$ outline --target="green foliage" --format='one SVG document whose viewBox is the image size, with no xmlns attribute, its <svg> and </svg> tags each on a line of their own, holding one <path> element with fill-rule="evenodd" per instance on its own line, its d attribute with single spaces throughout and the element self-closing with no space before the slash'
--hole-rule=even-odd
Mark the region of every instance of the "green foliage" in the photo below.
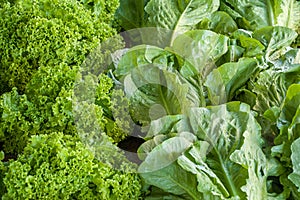
<svg viewBox="0 0 300 200">
<path fill-rule="evenodd" d="M 41 134 L 47 134 L 53 132 L 64 132 L 64 134 L 75 135 L 80 132 L 88 133 L 87 125 L 100 127 L 99 131 L 102 133 L 104 132 L 113 139 L 115 144 L 122 140 L 128 135 L 130 131 L 128 115 L 126 111 L 128 104 L 124 95 L 116 90 L 112 90 L 113 84 L 112 79 L 102 73 L 99 77 L 99 80 L 95 94 L 95 103 L 91 105 L 87 105 L 89 108 L 82 108 L 80 113 L 74 113 L 83 119 L 84 124 L 79 123 L 75 124 L 74 117 L 73 103 L 72 99 L 74 94 L 73 87 L 77 74 L 77 70 L 69 68 L 67 65 L 62 64 L 53 68 L 41 67 L 33 77 L 27 87 L 24 94 L 20 95 L 15 87 L 11 92 L 3 94 L 0 99 L 0 139 L 4 142 L 3 150 L 7 153 L 17 154 L 21 152 L 27 143 L 27 141 L 32 135 Z M 95 117 L 90 114 L 96 112 Z"/>
<path fill-rule="evenodd" d="M 52 1 L 46 0 L 41 1 L 31 0 L 24 1 L 17 1 L 13 3 L 5 2 L 0 9 L 0 24 L 1 28 L 0 41 L 1 61 L 0 90 L 0 94 L 10 91 L 11 88 L 17 87 L 20 92 L 23 93 L 26 85 L 39 67 L 45 66 L 50 68 L 60 64 L 64 63 L 71 67 L 81 65 L 87 54 L 100 44 L 99 43 L 115 34 L 115 30 L 110 26 L 113 19 L 113 13 L 118 6 L 118 1 L 114 0 L 109 2 L 103 1 L 95 3 L 95 8 L 94 12 L 99 13 L 99 15 L 94 15 L 92 10 L 88 9 L 76 0 L 67 1 L 67 0 Z M 99 12 L 100 8 L 101 14 Z"/>
<path fill-rule="evenodd" d="M 154 26 L 156 46 L 145 45 L 135 46 L 127 51 L 120 60 L 114 74 L 122 84 L 132 106 L 130 112 L 135 122 L 139 122 L 147 133 L 146 140 L 138 150 L 139 157 L 144 160 L 140 166 L 139 171 L 144 180 L 150 187 L 149 199 L 286 199 L 299 199 L 299 160 L 296 152 L 299 148 L 299 101 L 299 48 L 297 48 L 300 6 L 298 1 L 225 0 L 215 1 L 183 1 L 177 2 L 154 0 L 133 3 L 129 0 L 122 0 L 122 7 L 118 9 L 117 16 L 124 29 Z M 147 41 L 147 32 L 142 32 L 141 42 Z M 137 12 L 129 12 L 130 8 Z M 238 100 L 245 103 L 232 102 Z"/>
<path fill-rule="evenodd" d="M 146 199 L 276 199 L 300 199 L 299 167 L 300 77 L 299 23 L 300 5 L 298 0 L 275 1 L 251 0 L 188 0 L 182 1 L 160 0 L 122 0 L 118 1 L 92 0 L 58 0 L 51 2 L 47 0 L 0 0 L 0 71 L 0 118 L 0 140 L 6 155 L 13 156 L 19 155 L 18 159 L 0 163 L 0 184 L 5 199 L 138 199 L 142 185 L 147 194 Z M 134 168 L 115 145 L 136 130 L 139 125 L 146 141 L 138 150 L 138 155 L 142 162 L 137 170 L 144 181 L 139 180 Z M 136 44 L 144 44 L 110 54 L 123 47 L 118 37 L 107 43 L 102 42 L 116 33 L 117 22 L 125 29 L 142 28 L 135 31 L 129 31 L 125 38 L 126 45 L 130 47 Z M 6 188 L 1 186 L 3 176 Z"/>
<path fill-rule="evenodd" d="M 76 128 L 74 125 L 72 110 L 72 88 L 76 75 L 76 69 L 73 70 L 65 64 L 61 64 L 52 68 L 48 67 L 41 67 L 33 77 L 27 87 L 24 94 L 20 94 L 15 87 L 11 92 L 2 95 L 0 101 L 0 116 L 1 132 L 3 133 L 4 151 L 7 153 L 11 153 L 15 154 L 21 152 L 25 146 L 29 137 L 36 134 L 45 134 L 57 131 L 62 131 L 66 134 L 76 135 Z"/>
<path fill-rule="evenodd" d="M 262 140 L 260 133 L 260 127 L 253 116 L 250 111 L 250 107 L 245 104 L 237 102 L 232 102 L 225 105 L 203 108 L 191 108 L 188 116 L 188 120 L 178 120 L 167 128 L 164 123 L 159 123 L 162 119 L 152 122 L 150 129 L 160 130 L 160 134 L 154 136 L 140 147 L 139 153 L 147 153 L 145 160 L 139 167 L 139 171 L 146 182 L 162 189 L 172 194 L 179 195 L 187 194 L 190 199 L 198 199 L 200 196 L 205 199 L 228 199 L 232 198 L 251 199 L 264 199 L 267 197 L 266 178 L 266 159 L 261 148 Z M 153 146 L 149 148 L 150 141 L 153 141 Z M 162 140 L 158 139 L 163 137 L 162 135 L 167 136 Z M 177 128 L 181 126 L 181 130 Z"/>
<path fill-rule="evenodd" d="M 52 134 L 35 136 L 30 139 L 30 143 L 25 148 L 23 154 L 19 156 L 17 160 L 10 163 L 6 174 L 4 180 L 5 185 L 7 189 L 7 193 L 2 197 L 6 199 L 97 199 L 138 199 L 140 192 L 140 181 L 137 174 L 124 171 L 119 171 L 111 166 L 98 161 L 90 151 L 76 138 L 58 133 L 50 133 Z M 124 163 L 123 170 L 134 169 L 131 165 Z M 106 155 L 108 159 L 110 155 Z"/>
<path fill-rule="evenodd" d="M 0 196 L 2 197 L 6 192 L 6 188 L 4 184 L 3 179 L 5 175 L 6 169 L 7 171 L 7 168 L 4 163 L 3 160 L 5 158 L 4 153 L 3 151 L 0 151 Z"/>
</svg>

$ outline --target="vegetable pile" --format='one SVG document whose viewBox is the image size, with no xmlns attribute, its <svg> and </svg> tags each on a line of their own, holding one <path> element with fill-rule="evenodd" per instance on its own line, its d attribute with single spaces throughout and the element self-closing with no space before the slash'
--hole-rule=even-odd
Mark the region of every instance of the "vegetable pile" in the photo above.
<svg viewBox="0 0 300 200">
<path fill-rule="evenodd" d="M 251 200 L 276 199 L 300 199 L 300 0 L 206 0 L 187 0 L 183 1 L 161 0 L 56 0 L 28 0 L 18 1 L 1 0 L 0 5 L 0 158 L 0 192 L 2 199 L 225 199 L 247 199 Z M 142 144 L 129 143 L 136 136 Z M 129 153 L 138 155 L 138 159 L 130 158 Z M 104 45 L 109 38 L 110 48 Z"/>
</svg>

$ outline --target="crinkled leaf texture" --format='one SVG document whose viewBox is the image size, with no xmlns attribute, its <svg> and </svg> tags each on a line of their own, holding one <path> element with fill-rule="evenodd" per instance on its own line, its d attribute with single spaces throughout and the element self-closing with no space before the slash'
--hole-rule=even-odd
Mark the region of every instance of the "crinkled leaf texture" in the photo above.
<svg viewBox="0 0 300 200">
<path fill-rule="evenodd" d="M 210 69 L 214 67 L 215 62 L 223 55 L 227 52 L 228 48 L 227 49 L 227 44 L 229 39 L 228 37 L 208 30 L 193 30 L 187 32 L 184 34 L 178 36 L 174 41 L 172 46 L 172 50 L 187 61 L 192 64 L 192 66 L 188 65 L 183 65 L 180 70 L 180 73 L 185 77 L 194 76 L 196 75 L 208 73 Z"/>
<path fill-rule="evenodd" d="M 300 197 L 299 186 L 299 181 L 297 180 L 298 174 L 298 152 L 297 151 L 299 143 L 300 123 L 300 84 L 293 84 L 287 89 L 286 97 L 283 103 L 279 117 L 277 121 L 277 126 L 280 132 L 277 136 L 274 141 L 275 146 L 272 147 L 272 156 L 278 159 L 285 168 L 286 170 L 284 174 L 280 174 L 280 181 L 283 186 L 284 191 L 285 191 L 289 194 L 296 199 Z"/>
<path fill-rule="evenodd" d="M 52 133 L 47 135 L 34 136 L 24 150 L 23 154 L 19 156 L 17 160 L 10 162 L 4 180 L 7 191 L 3 198 L 6 199 L 43 199 L 47 198 L 56 199 L 126 199 L 138 199 L 141 187 L 139 177 L 134 173 L 127 173 L 129 169 L 133 170 L 135 166 L 124 162 L 122 170 L 114 169 L 112 165 L 105 164 L 96 159 L 94 154 L 80 142 L 77 138 L 59 133 Z M 110 155 L 101 155 L 109 159 Z"/>
<path fill-rule="evenodd" d="M 300 192 L 300 154 L 299 156 L 300 148 L 300 139 L 298 138 L 299 139 L 295 140 L 291 146 L 291 149 L 292 153 L 291 158 L 293 166 L 293 173 L 291 173 L 288 177 L 297 187 L 298 188 L 298 192 Z"/>
<path fill-rule="evenodd" d="M 122 82 L 126 96 L 130 101 L 133 119 L 143 124 L 148 124 L 152 120 L 157 119 L 166 115 L 171 115 L 184 113 L 189 107 L 202 105 L 203 101 L 203 92 L 198 88 L 198 86 L 192 83 L 176 70 L 179 66 L 176 55 L 170 51 L 151 46 L 140 45 L 129 50 L 121 59 L 114 73 Z"/>
<path fill-rule="evenodd" d="M 268 61 L 273 61 L 279 58 L 282 53 L 281 51 L 283 51 L 286 47 L 290 46 L 297 37 L 298 36 L 297 32 L 291 29 L 286 27 L 274 26 L 268 26 L 257 30 L 253 32 L 253 38 L 254 38 L 260 41 L 266 48 L 266 52 L 265 56 Z"/>
<path fill-rule="evenodd" d="M 216 105 L 228 102 L 235 96 L 235 92 L 240 88 L 245 85 L 245 84 L 255 72 L 257 68 L 257 61 L 253 58 L 242 58 L 237 62 L 233 62 L 224 64 L 218 68 L 213 70 L 208 76 L 205 83 L 206 88 L 207 86 L 209 99 L 213 105 Z"/>
<path fill-rule="evenodd" d="M 243 27 L 243 28 L 255 30 L 267 26 L 284 26 L 295 30 L 299 27 L 300 19 L 299 15 L 300 13 L 300 3 L 295 0 L 280 0 L 276 1 L 270 0 L 244 0 L 240 1 L 234 0 L 221 0 L 221 9 L 231 14 L 233 18 L 239 21 L 239 25 Z"/>
<path fill-rule="evenodd" d="M 145 10 L 148 15 L 148 26 L 153 26 L 163 28 L 174 31 L 170 38 L 170 44 L 172 44 L 177 35 L 183 33 L 192 29 L 204 18 L 212 13 L 218 9 L 219 5 L 219 0 L 208 0 L 210 1 L 198 0 L 177 1 L 169 0 L 152 0 L 146 5 Z"/>
<path fill-rule="evenodd" d="M 152 122 L 150 126 L 160 126 L 148 129 L 153 138 L 149 140 L 140 147 L 139 152 L 145 160 L 140 166 L 139 171 L 147 183 L 161 188 L 165 191 L 178 195 L 185 194 L 189 195 L 191 199 L 196 199 L 200 197 L 207 199 L 263 199 L 267 198 L 266 180 L 266 158 L 261 148 L 262 140 L 260 133 L 260 127 L 250 110 L 249 106 L 245 104 L 237 102 L 233 102 L 223 105 L 204 108 L 191 108 L 186 118 L 181 115 L 175 116 L 167 116 Z M 190 189 L 194 187 L 198 188 L 196 193 Z M 186 181 L 186 176 L 190 176 L 190 181 Z M 198 193 L 202 194 L 199 197 L 194 195 Z M 176 172 L 171 171 L 176 167 Z M 154 132 L 160 132 L 156 136 Z M 189 185 L 188 190 L 185 185 Z M 168 119 L 170 122 L 165 123 Z M 195 179 L 197 183 L 195 187 Z M 181 178 L 180 182 L 177 181 Z"/>
</svg>

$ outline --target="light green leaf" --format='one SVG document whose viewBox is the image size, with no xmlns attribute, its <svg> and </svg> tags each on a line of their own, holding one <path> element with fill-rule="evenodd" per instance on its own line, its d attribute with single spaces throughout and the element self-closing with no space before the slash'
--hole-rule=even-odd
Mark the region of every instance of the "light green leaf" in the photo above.
<svg viewBox="0 0 300 200">
<path fill-rule="evenodd" d="M 267 165 L 266 164 L 266 158 L 261 148 L 262 140 L 260 133 L 260 128 L 257 122 L 256 123 L 254 117 L 250 117 L 248 123 L 247 121 L 248 126 L 246 130 L 243 135 L 244 139 L 244 142 L 240 150 L 236 150 L 230 157 L 232 161 L 239 164 L 244 167 L 248 170 L 248 175 L 247 184 L 241 188 L 247 195 L 247 199 L 250 200 L 262 199 L 266 199 L 267 195 L 266 180 L 267 182 L 266 169 Z"/>
<path fill-rule="evenodd" d="M 299 16 L 300 12 L 300 5 L 298 1 L 294 0 L 280 0 L 276 1 L 270 0 L 239 0 L 241 1 L 233 0 L 221 0 L 221 10 L 228 12 L 235 20 L 239 21 L 239 25 L 247 29 L 256 30 L 262 28 L 266 26 L 282 26 L 296 30 L 299 26 L 300 18 Z"/>
<path fill-rule="evenodd" d="M 297 37 L 298 35 L 296 32 L 291 29 L 284 27 L 274 26 L 276 27 L 270 26 L 256 30 L 253 34 L 253 38 L 254 38 L 260 41 L 266 48 L 266 58 L 269 60 L 274 60 L 279 57 L 282 53 L 279 51 L 286 47 L 290 46 Z"/>
<path fill-rule="evenodd" d="M 182 78 L 178 73 L 174 73 L 164 70 L 162 70 L 157 67 L 152 65 L 138 67 L 132 70 L 130 75 L 126 76 L 124 83 L 126 96 L 131 99 L 131 103 L 133 110 L 134 108 L 133 114 L 137 120 L 146 121 L 157 119 L 163 116 L 168 115 L 182 114 L 190 107 L 194 106 L 198 106 L 200 104 L 198 94 L 194 93 L 194 91 L 189 89 L 189 83 Z"/>
<path fill-rule="evenodd" d="M 282 12 L 277 16 L 277 24 L 275 25 L 287 27 L 293 29 L 293 30 L 297 30 L 299 28 L 300 24 L 300 2 L 296 0 L 281 0 L 280 8 Z"/>
<path fill-rule="evenodd" d="M 229 197 L 229 194 L 226 188 L 223 184 L 222 182 L 217 176 L 210 168 L 205 162 L 206 158 L 206 155 L 210 144 L 204 141 L 197 141 L 193 146 L 189 152 L 189 154 L 194 160 L 195 158 L 195 163 L 192 161 L 185 155 L 180 156 L 177 161 L 180 166 L 184 169 L 196 175 L 198 183 L 198 184 L 197 188 L 199 192 L 203 193 L 204 198 L 207 199 L 225 199 L 225 197 Z"/>
<path fill-rule="evenodd" d="M 221 11 L 217 11 L 213 13 L 211 14 L 213 15 L 208 16 L 208 18 L 201 21 L 199 25 L 199 28 L 202 29 L 211 30 L 217 33 L 229 35 L 238 29 L 238 27 L 236 23 L 232 18 L 230 15 L 225 12 Z"/>
<path fill-rule="evenodd" d="M 189 197 L 185 199 L 191 199 L 196 200 L 200 198 L 201 200 L 202 195 L 201 193 L 197 191 L 197 181 L 195 176 L 181 168 L 176 162 L 174 162 L 169 165 L 168 166 L 157 171 L 145 173 L 140 173 L 141 177 L 145 180 L 147 184 L 150 184 L 160 188 L 166 192 L 177 195 L 184 195 Z"/>
<path fill-rule="evenodd" d="M 203 108 L 192 108 L 189 117 L 191 126 L 194 132 L 200 140 L 205 140 L 200 142 L 196 142 L 188 152 L 189 157 L 185 154 L 179 157 L 178 164 L 186 170 L 197 175 L 198 184 L 198 191 L 204 194 L 205 199 L 221 199 L 234 198 L 249 199 L 265 199 L 267 195 L 266 184 L 266 159 L 261 147 L 262 139 L 260 133 L 260 127 L 250 112 L 250 108 L 246 104 L 242 104 L 238 102 L 233 102 L 225 105 Z"/>
<path fill-rule="evenodd" d="M 293 173 L 291 173 L 288 177 L 298 188 L 298 192 L 300 192 L 300 158 L 299 154 L 300 150 L 300 138 L 299 138 L 293 142 L 291 146 L 291 150 L 292 152 L 291 157 L 293 168 Z"/>
<path fill-rule="evenodd" d="M 191 71 L 196 74 L 190 74 L 190 76 L 205 73 L 204 70 L 208 71 L 214 67 L 214 63 L 223 55 L 227 52 L 228 48 L 227 47 L 228 37 L 216 33 L 208 30 L 193 30 L 177 37 L 173 43 L 172 48 L 174 52 L 187 60 L 192 64 L 193 70 L 188 70 L 184 67 L 190 67 L 187 65 L 183 66 L 180 71 L 183 76 L 186 77 L 185 71 Z"/>
<path fill-rule="evenodd" d="M 150 127 L 147 133 L 146 139 L 147 138 L 149 138 L 159 134 L 167 134 L 173 132 L 189 131 L 188 127 L 186 127 L 187 123 L 187 120 L 185 116 L 183 115 L 167 115 L 165 116 L 160 118 L 156 120 L 151 121 Z M 175 126 L 179 126 L 178 128 Z"/>
<path fill-rule="evenodd" d="M 242 47 L 245 48 L 245 51 L 243 55 L 246 57 L 258 57 L 263 54 L 263 50 L 265 50 L 265 47 L 257 40 L 253 38 L 248 37 L 241 35 L 239 38 L 240 42 Z"/>
<path fill-rule="evenodd" d="M 149 16 L 148 21 L 149 19 L 149 26 L 159 27 L 165 29 L 174 31 L 170 39 L 170 44 L 172 44 L 177 35 L 185 32 L 190 30 L 200 22 L 204 18 L 218 9 L 219 5 L 219 0 L 207 0 L 209 1 L 199 0 L 176 1 L 168 0 L 152 0 L 146 5 L 145 10 Z"/>
<path fill-rule="evenodd" d="M 121 26 L 126 30 L 134 29 L 143 27 L 145 22 L 145 17 L 144 8 L 146 4 L 147 4 L 149 0 L 138 0 L 140 1 L 132 0 L 120 0 L 120 5 L 116 12 L 116 18 L 121 21 Z"/>
<path fill-rule="evenodd" d="M 131 70 L 137 67 L 150 64 L 151 63 L 158 67 L 163 68 L 167 68 L 168 63 L 168 59 L 171 55 L 172 54 L 160 48 L 154 46 L 146 45 L 139 45 L 128 50 L 122 57 L 119 62 L 114 74 L 116 77 L 120 78 L 130 73 Z"/>
<path fill-rule="evenodd" d="M 162 142 L 161 145 L 156 146 L 150 153 L 146 158 L 144 162 L 139 166 L 139 172 L 144 173 L 153 172 L 164 168 L 170 165 L 175 161 L 176 161 L 179 156 L 192 145 L 193 142 L 188 140 L 183 137 L 174 137 Z"/>
<path fill-rule="evenodd" d="M 146 158 L 144 162 L 140 165 L 138 171 L 143 178 L 144 178 L 146 183 L 153 185 L 162 189 L 167 192 L 177 195 L 187 194 L 193 198 L 191 199 L 197 199 L 200 195 L 196 188 L 196 179 L 193 175 L 188 172 L 184 170 L 175 162 L 180 155 L 185 151 L 192 145 L 191 141 L 187 140 L 183 137 L 172 137 L 154 148 L 149 154 Z"/>
<path fill-rule="evenodd" d="M 289 87 L 283 104 L 281 108 L 281 112 L 278 120 L 277 121 L 277 126 L 281 133 L 275 138 L 274 142 L 275 146 L 272 147 L 272 156 L 276 157 L 281 161 L 282 165 L 288 169 L 292 170 L 295 166 L 293 162 L 297 162 L 295 156 L 295 151 L 299 142 L 297 141 L 300 136 L 299 134 L 300 132 L 300 84 L 294 84 Z M 294 191 L 294 185 L 289 184 L 290 180 L 288 180 L 289 170 L 286 173 L 280 176 L 280 180 L 284 186 L 284 188 L 292 192 L 295 197 L 300 195 L 299 191 Z M 295 178 L 297 173 L 297 171 L 294 171 L 296 174 L 291 176 Z M 292 178 L 293 182 L 296 180 Z"/>
<path fill-rule="evenodd" d="M 226 63 L 214 70 L 208 75 L 205 85 L 207 87 L 208 91 L 209 98 L 212 104 L 215 105 L 221 104 L 231 100 L 234 96 L 236 91 L 246 83 L 254 72 L 256 71 L 257 67 L 257 61 L 252 58 L 241 58 L 238 62 L 234 63 Z"/>
</svg>

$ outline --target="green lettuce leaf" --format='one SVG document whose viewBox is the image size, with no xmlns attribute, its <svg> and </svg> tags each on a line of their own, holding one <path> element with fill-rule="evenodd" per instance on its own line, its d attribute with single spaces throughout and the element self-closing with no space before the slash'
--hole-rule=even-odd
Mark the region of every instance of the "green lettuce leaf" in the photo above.
<svg viewBox="0 0 300 200">
<path fill-rule="evenodd" d="M 188 119 L 184 120 L 181 115 L 175 116 L 169 116 L 153 121 L 150 126 L 150 130 L 154 132 L 148 136 L 154 136 L 141 146 L 139 150 L 144 161 L 139 168 L 141 175 L 148 184 L 153 185 L 162 189 L 166 192 L 178 195 L 187 194 L 193 199 L 195 199 L 194 193 L 191 188 L 196 187 L 198 192 L 203 199 L 246 199 L 263 199 L 267 197 L 266 173 L 267 165 L 265 156 L 261 148 L 262 140 L 260 133 L 260 127 L 251 113 L 249 105 L 237 102 L 232 102 L 227 104 L 218 106 L 203 108 L 190 108 L 188 114 Z M 186 181 L 187 172 L 193 174 L 193 176 L 189 175 L 192 181 Z M 191 190 L 184 189 L 188 185 Z M 177 181 L 181 176 L 181 182 Z M 176 167 L 176 172 L 172 171 Z M 197 186 L 193 186 L 196 182 Z"/>
<path fill-rule="evenodd" d="M 267 0 L 244 0 L 240 1 L 232 0 L 221 0 L 221 9 L 231 14 L 234 19 L 238 21 L 240 26 L 244 28 L 254 30 L 262 28 L 268 26 L 284 26 L 296 30 L 299 25 L 300 20 L 299 16 L 300 10 L 300 5 L 298 1 L 294 0 L 281 0 L 277 1 Z"/>
<path fill-rule="evenodd" d="M 147 4 L 149 0 L 138 0 L 140 1 L 132 0 L 120 0 L 120 5 L 116 12 L 116 18 L 121 21 L 120 22 L 121 26 L 126 30 L 143 27 L 145 22 L 145 13 L 144 8 L 146 4 Z"/>
<path fill-rule="evenodd" d="M 184 65 L 180 70 L 181 74 L 185 77 L 197 75 L 202 73 L 207 74 L 210 69 L 214 67 L 214 63 L 223 55 L 227 52 L 228 48 L 227 47 L 228 37 L 208 30 L 193 30 L 177 37 L 174 41 L 172 46 L 172 50 L 177 54 L 188 61 L 192 64 L 192 68 L 188 65 Z"/>
<path fill-rule="evenodd" d="M 261 149 L 261 144 L 260 127 L 251 114 L 249 107 L 245 104 L 241 104 L 237 102 L 233 102 L 226 105 L 206 108 L 197 108 L 191 109 L 190 122 L 193 130 L 197 137 L 208 142 L 211 146 L 208 149 L 205 162 L 214 173 L 217 177 L 209 177 L 213 180 L 218 177 L 220 183 L 223 184 L 218 187 L 220 194 L 224 194 L 224 197 L 232 196 L 237 196 L 244 197 L 244 191 L 250 199 L 263 199 L 266 194 L 266 189 L 264 185 L 266 180 L 265 173 L 265 157 Z M 252 193 L 253 190 L 258 192 Z M 252 197 L 250 195 L 258 195 Z"/>
<path fill-rule="evenodd" d="M 297 156 L 295 153 L 299 142 L 297 141 L 300 136 L 300 84 L 293 84 L 287 89 L 286 97 L 281 108 L 281 112 L 279 117 L 277 121 L 277 126 L 280 132 L 274 140 L 274 145 L 271 150 L 272 156 L 278 159 L 285 168 L 285 173 L 280 175 L 280 182 L 282 185 L 284 190 L 292 197 L 296 199 L 300 197 L 299 187 L 298 183 L 295 178 L 297 177 L 297 163 Z"/>
<path fill-rule="evenodd" d="M 266 48 L 266 54 L 265 56 L 267 60 L 276 60 L 282 53 L 279 51 L 291 45 L 298 35 L 297 32 L 291 29 L 285 27 L 275 26 L 267 26 L 269 27 L 264 27 L 255 31 L 254 30 L 253 37 L 254 38 L 260 41 Z"/>
<path fill-rule="evenodd" d="M 148 19 L 149 21 L 148 26 L 160 27 L 165 29 L 174 31 L 170 38 L 170 44 L 172 44 L 177 35 L 188 31 L 192 29 L 204 18 L 218 9 L 219 5 L 219 0 L 210 0 L 208 1 L 198 0 L 178 1 L 164 0 L 152 0 L 146 5 L 145 10 L 149 16 Z"/>
<path fill-rule="evenodd" d="M 173 137 L 163 142 L 152 150 L 146 158 L 144 162 L 140 165 L 138 171 L 147 184 L 153 185 L 162 189 L 167 192 L 178 195 L 188 194 L 192 199 L 196 199 L 202 195 L 197 191 L 196 187 L 197 183 L 196 178 L 190 173 L 184 170 L 175 162 L 180 155 L 192 145 L 191 141 L 187 140 L 183 137 Z"/>
<path fill-rule="evenodd" d="M 238 29 L 238 27 L 236 23 L 230 15 L 225 12 L 221 11 L 216 11 L 206 18 L 207 19 L 202 20 L 198 26 L 198 28 L 207 30 L 211 30 L 217 33 L 228 35 L 232 34 L 232 33 Z"/>
<path fill-rule="evenodd" d="M 300 138 L 299 138 L 295 140 L 291 146 L 291 152 L 292 150 L 291 158 L 293 166 L 293 173 L 291 173 L 288 177 L 297 187 L 298 188 L 298 192 L 300 192 L 300 158 L 299 154 L 300 150 Z"/>
<path fill-rule="evenodd" d="M 138 67 L 132 70 L 130 75 L 126 76 L 124 83 L 124 89 L 126 94 L 130 100 L 133 111 L 134 119 L 142 120 L 140 122 L 152 120 L 157 119 L 165 115 L 171 115 L 184 113 L 189 107 L 193 106 L 197 106 L 200 104 L 198 94 L 195 94 L 194 91 L 189 89 L 189 83 L 182 78 L 178 73 L 174 73 L 164 70 L 162 70 L 155 66 L 150 65 Z"/>
<path fill-rule="evenodd" d="M 257 61 L 252 58 L 241 58 L 238 62 L 234 63 L 226 63 L 218 68 L 213 70 L 208 76 L 205 85 L 208 90 L 208 95 L 210 100 L 213 105 L 221 104 L 231 100 L 234 96 L 236 91 L 244 85 L 250 78 L 255 72 L 257 68 Z"/>
</svg>

